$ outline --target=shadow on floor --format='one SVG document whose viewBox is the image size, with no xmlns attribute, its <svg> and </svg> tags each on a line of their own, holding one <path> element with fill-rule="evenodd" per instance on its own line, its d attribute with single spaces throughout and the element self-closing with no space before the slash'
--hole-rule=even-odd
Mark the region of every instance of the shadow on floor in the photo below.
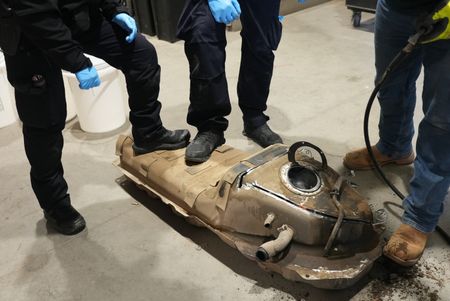
<svg viewBox="0 0 450 301">
<path fill-rule="evenodd" d="M 192 280 L 181 281 L 161 276 L 154 272 L 152 267 L 158 266 L 159 258 L 151 248 L 141 242 L 141 235 L 132 235 L 127 231 L 121 231 L 123 226 L 119 223 L 111 223 L 103 227 L 96 227 L 90 234 L 89 230 L 90 222 L 84 231 L 75 236 L 62 236 L 47 226 L 45 219 L 40 219 L 36 225 L 36 236 L 43 238 L 30 247 L 15 281 L 15 285 L 25 288 L 27 296 L 26 300 L 155 300 L 181 300 L 184 293 L 192 300 L 208 300 L 208 296 L 192 284 Z M 105 204 L 99 203 L 83 208 L 87 212 L 105 211 Z M 140 223 L 130 223 L 132 233 L 139 233 Z M 41 247 L 44 243 L 42 239 L 50 241 L 51 249 Z M 114 201 L 114 206 L 127 203 L 127 199 Z M 156 231 L 152 236 L 165 235 Z M 114 235 L 114 240 L 103 237 Z M 159 289 L 154 289 L 155 284 Z M 171 292 L 168 297 L 167 292 Z"/>
</svg>

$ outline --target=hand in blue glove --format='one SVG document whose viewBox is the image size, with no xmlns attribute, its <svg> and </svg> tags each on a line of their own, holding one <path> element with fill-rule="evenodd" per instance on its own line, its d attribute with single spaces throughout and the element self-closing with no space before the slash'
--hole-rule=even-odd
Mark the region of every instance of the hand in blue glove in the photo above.
<svg viewBox="0 0 450 301">
<path fill-rule="evenodd" d="M 101 82 L 99 76 L 95 67 L 88 67 L 76 73 L 75 72 L 76 77 L 79 82 L 79 85 L 80 89 L 87 90 L 96 87 L 100 86 Z"/>
<path fill-rule="evenodd" d="M 298 2 L 303 4 L 304 2 L 305 4 L 306 0 L 298 0 Z"/>
<path fill-rule="evenodd" d="M 133 17 L 125 13 L 119 13 L 111 20 L 118 25 L 123 29 L 129 34 L 126 38 L 127 43 L 131 43 L 136 39 L 138 31 L 136 23 Z"/>
<path fill-rule="evenodd" d="M 208 0 L 210 9 L 214 18 L 216 22 L 221 23 L 228 24 L 237 19 L 238 19 L 241 13 L 241 9 L 238 0 Z"/>
</svg>

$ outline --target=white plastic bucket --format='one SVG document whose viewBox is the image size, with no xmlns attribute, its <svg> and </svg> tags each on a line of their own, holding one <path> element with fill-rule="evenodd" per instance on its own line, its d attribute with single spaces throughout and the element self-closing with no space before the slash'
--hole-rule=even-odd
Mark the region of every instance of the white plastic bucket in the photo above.
<svg viewBox="0 0 450 301">
<path fill-rule="evenodd" d="M 91 61 L 97 70 L 102 82 L 99 87 L 88 90 L 80 90 L 78 82 L 74 74 L 68 75 L 68 85 L 72 94 L 81 129 L 86 132 L 93 133 L 103 133 L 115 130 L 123 125 L 126 121 L 126 114 L 124 101 L 127 97 L 124 87 L 123 78 L 119 76 L 119 71 L 115 69 L 102 60 L 94 57 L 90 56 Z"/>
<path fill-rule="evenodd" d="M 7 79 L 6 64 L 5 66 L 4 56 L 0 53 L 0 128 L 5 127 L 14 123 L 18 120 L 18 116 L 16 111 L 14 97 L 14 91 L 12 87 L 9 83 Z"/>
<path fill-rule="evenodd" d="M 74 100 L 74 98 L 71 91 L 69 81 L 69 77 L 71 73 L 64 71 L 63 72 L 63 77 L 65 89 L 65 95 L 66 101 L 67 113 L 66 122 L 71 120 L 75 118 L 76 116 L 76 110 Z"/>
</svg>

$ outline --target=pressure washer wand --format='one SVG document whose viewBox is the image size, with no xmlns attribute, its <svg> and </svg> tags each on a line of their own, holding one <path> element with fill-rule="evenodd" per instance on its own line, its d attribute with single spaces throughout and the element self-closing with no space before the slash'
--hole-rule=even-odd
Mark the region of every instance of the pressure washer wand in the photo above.
<svg viewBox="0 0 450 301">
<path fill-rule="evenodd" d="M 408 39 L 408 43 L 397 55 L 391 62 L 388 66 L 384 72 L 382 76 L 376 85 L 374 92 L 372 95 L 374 99 L 375 98 L 381 87 L 386 80 L 389 74 L 393 71 L 397 69 L 403 62 L 413 51 L 415 49 L 421 38 L 427 31 L 428 29 L 422 28 L 415 34 Z"/>
<path fill-rule="evenodd" d="M 369 118 L 374 101 L 382 86 L 392 72 L 398 68 L 413 51 L 419 43 L 421 39 L 426 33 L 430 31 L 430 27 L 422 26 L 419 31 L 408 39 L 408 43 L 397 55 L 388 66 L 380 79 L 376 84 L 368 102 L 365 112 L 364 121 L 364 138 L 366 147 L 369 155 L 376 170 L 383 180 L 401 200 L 405 200 L 405 195 L 401 193 L 395 185 L 387 178 L 376 159 L 372 150 L 369 133 Z M 445 240 L 450 245 L 450 236 L 441 228 L 437 225 L 436 230 Z"/>
</svg>

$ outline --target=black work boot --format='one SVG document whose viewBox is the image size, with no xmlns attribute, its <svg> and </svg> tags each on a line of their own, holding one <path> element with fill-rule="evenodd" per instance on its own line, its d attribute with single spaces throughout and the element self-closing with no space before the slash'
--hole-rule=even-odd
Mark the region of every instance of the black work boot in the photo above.
<svg viewBox="0 0 450 301">
<path fill-rule="evenodd" d="M 187 146 L 190 138 L 190 134 L 188 130 L 175 130 L 173 131 L 163 128 L 160 135 L 156 138 L 141 145 L 137 145 L 134 143 L 132 147 L 136 155 L 140 155 L 159 150 L 174 150 L 182 148 Z"/>
<path fill-rule="evenodd" d="M 214 131 L 210 130 L 208 131 L 203 131 L 199 132 L 194 139 L 188 146 L 186 149 L 185 158 L 188 162 L 200 163 L 204 162 L 208 160 L 212 152 L 219 146 L 225 143 L 224 133 L 221 131 Z"/>
<path fill-rule="evenodd" d="M 249 127 L 244 128 L 243 135 L 246 136 L 251 139 L 259 145 L 264 148 L 277 143 L 283 143 L 282 138 L 276 133 L 271 130 L 267 123 L 266 123 L 261 126 L 256 128 L 247 128 Z"/>
<path fill-rule="evenodd" d="M 60 233 L 66 235 L 74 235 L 82 231 L 86 226 L 85 220 L 77 210 L 70 205 L 66 206 L 58 207 L 52 210 L 48 211 L 44 211 L 44 216 L 47 220 L 48 225 L 55 230 Z"/>
</svg>

